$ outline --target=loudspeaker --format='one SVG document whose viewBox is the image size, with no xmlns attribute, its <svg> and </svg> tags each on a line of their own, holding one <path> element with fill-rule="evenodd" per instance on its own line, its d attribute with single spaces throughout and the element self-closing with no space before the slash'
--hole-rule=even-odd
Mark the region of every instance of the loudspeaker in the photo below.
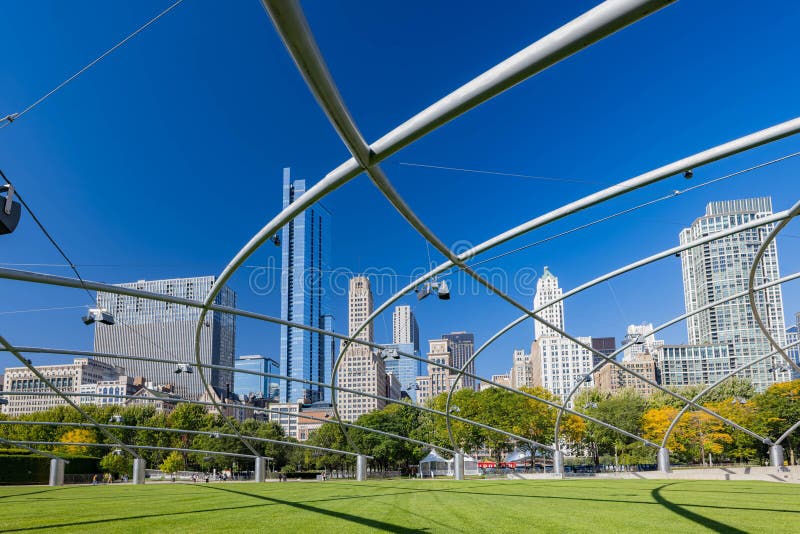
<svg viewBox="0 0 800 534">
<path fill-rule="evenodd" d="M 11 205 L 10 214 L 6 213 L 5 208 L 7 198 L 0 196 L 0 235 L 12 233 L 18 225 L 21 215 L 21 206 L 18 202 L 12 201 Z"/>
</svg>

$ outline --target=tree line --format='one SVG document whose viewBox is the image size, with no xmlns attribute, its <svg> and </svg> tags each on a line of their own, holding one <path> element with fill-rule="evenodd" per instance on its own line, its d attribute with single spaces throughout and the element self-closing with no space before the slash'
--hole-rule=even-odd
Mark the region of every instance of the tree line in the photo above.
<svg viewBox="0 0 800 534">
<path fill-rule="evenodd" d="M 758 394 L 747 380 L 731 379 L 711 390 L 702 400 L 702 405 L 754 432 L 775 440 L 800 418 L 800 380 L 777 384 Z M 454 393 L 451 410 L 461 418 L 471 419 L 545 445 L 553 444 L 558 408 L 496 387 L 477 392 L 465 388 Z M 764 463 L 769 450 L 762 442 L 698 409 L 689 409 L 680 419 L 667 442 L 674 463 L 739 462 Z M 587 388 L 575 396 L 574 409 L 658 444 L 684 404 L 662 391 L 646 397 L 633 390 L 621 390 L 613 394 Z M 567 415 L 561 420 L 561 448 L 577 463 L 598 465 L 655 463 L 656 448 L 575 415 Z M 410 472 L 429 451 L 429 447 L 358 429 L 348 429 L 349 440 L 335 422 L 328 422 L 312 433 L 306 444 L 347 451 L 358 451 L 373 457 L 369 464 L 372 470 Z M 161 427 L 222 433 L 231 432 L 224 419 L 197 405 L 181 404 L 168 416 L 148 406 L 84 406 L 98 422 L 115 421 L 134 427 Z M 356 424 L 452 449 L 444 416 L 420 410 L 409 404 L 391 404 L 384 409 L 360 416 Z M 119 429 L 110 429 L 123 443 L 248 454 L 252 452 L 235 437 L 160 432 L 143 428 Z M 258 453 L 272 458 L 270 470 L 318 470 L 352 472 L 356 460 L 350 456 L 264 442 L 250 442 Z M 456 448 L 474 456 L 490 457 L 499 463 L 505 454 L 515 449 L 531 451 L 546 464 L 550 453 L 500 433 L 458 421 L 451 421 Z M 153 450 L 138 450 L 150 468 L 163 466 L 165 471 L 190 470 L 208 472 L 214 469 L 251 470 L 253 460 L 189 452 L 175 453 Z M 0 425 L 0 437 L 9 440 L 90 443 L 112 443 L 106 436 L 93 427 Z M 53 450 L 99 457 L 105 471 L 120 474 L 131 471 L 129 454 L 115 454 L 106 448 L 87 446 L 42 447 Z M 278 424 L 250 419 L 238 424 L 243 434 L 262 438 L 293 442 Z M 65 406 L 16 418 L 24 421 L 85 422 L 75 410 Z M 789 436 L 782 444 L 792 465 L 798 457 L 800 440 Z M 541 388 L 521 388 L 534 396 L 557 402 L 556 396 Z M 427 406 L 443 412 L 446 408 L 446 394 L 431 399 Z M 693 398 L 703 387 L 695 386 L 676 390 L 686 398 Z M 13 419 L 2 414 L 0 419 Z"/>
</svg>

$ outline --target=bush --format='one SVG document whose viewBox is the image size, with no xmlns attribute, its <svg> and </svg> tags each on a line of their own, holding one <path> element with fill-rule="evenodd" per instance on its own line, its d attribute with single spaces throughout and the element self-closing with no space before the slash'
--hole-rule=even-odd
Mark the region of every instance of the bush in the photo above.
<svg viewBox="0 0 800 534">
<path fill-rule="evenodd" d="M 0 452 L 0 485 L 19 484 L 45 484 L 49 481 L 50 465 L 50 458 L 33 454 L 29 451 L 6 450 Z M 65 467 L 65 474 L 87 474 L 99 472 L 98 463 L 100 459 L 92 457 L 64 455 L 65 459 L 69 461 Z"/>
</svg>

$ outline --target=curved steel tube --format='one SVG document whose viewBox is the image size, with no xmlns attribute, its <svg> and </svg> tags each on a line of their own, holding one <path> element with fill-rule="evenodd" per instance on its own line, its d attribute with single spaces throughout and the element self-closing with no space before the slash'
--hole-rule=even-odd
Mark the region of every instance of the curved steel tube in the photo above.
<svg viewBox="0 0 800 534">
<path fill-rule="evenodd" d="M 342 138 L 362 139 L 353 154 L 357 156 L 341 165 L 279 214 L 250 240 L 234 257 L 215 282 L 205 300 L 195 331 L 195 360 L 200 363 L 200 337 L 207 309 L 233 274 L 256 249 L 294 217 L 331 191 L 355 177 L 369 163 L 375 164 L 436 128 L 577 51 L 670 3 L 673 0 L 610 0 L 588 12 L 496 66 L 423 111 L 376 142 L 374 146 L 364 149 L 365 143 L 355 128 L 333 83 L 298 4 L 291 2 L 282 3 L 262 2 L 280 31 L 285 26 L 296 29 L 294 33 L 280 33 L 290 51 L 306 51 L 301 57 L 299 53 L 295 59 L 310 88 L 317 97 Z M 297 58 L 306 56 L 311 59 L 310 63 L 300 62 Z M 204 385 L 208 391 L 207 381 L 203 379 Z M 333 405 L 338 417 L 335 399 Z"/>
<path fill-rule="evenodd" d="M 174 360 L 159 358 L 122 355 L 98 352 L 32 347 L 18 347 L 20 352 L 31 353 L 60 354 L 115 359 L 143 361 L 172 364 L 181 363 Z M 450 449 L 415 439 L 355 424 L 328 419 L 324 419 L 302 414 L 290 414 L 266 408 L 260 408 L 235 405 L 233 408 L 269 412 L 284 415 L 296 416 L 326 422 L 337 422 L 341 425 L 402 440 L 453 453 Z M 325 383 L 287 377 L 280 375 L 211 364 L 201 364 L 201 368 L 231 371 L 237 373 L 281 379 L 330 388 L 331 386 Z M 334 389 L 370 397 L 415 408 L 421 410 L 444 415 L 443 412 L 428 409 L 415 405 L 411 405 L 399 400 L 365 393 L 350 389 L 335 387 Z M 213 406 L 221 412 L 220 407 L 230 409 L 233 405 L 219 405 L 215 403 L 174 398 L 169 401 L 194 403 L 200 405 Z M 48 395 L 42 392 L 6 392 L 0 391 L 0 395 Z M 480 426 L 484 428 L 503 433 L 501 430 L 466 419 L 458 418 L 461 422 Z M 76 393 L 69 396 L 100 397 L 110 397 L 106 395 L 83 393 Z M 135 396 L 116 396 L 112 398 L 122 398 L 143 399 Z M 532 444 L 542 446 L 532 440 L 526 440 Z M 184 363 L 195 367 L 196 363 Z M 508 436 L 519 438 L 513 433 Z M 119 429 L 119 424 L 113 426 Z"/>
<path fill-rule="evenodd" d="M 799 427 L 800 427 L 800 420 L 793 425 L 783 434 L 774 442 L 774 445 L 779 445 L 795 430 Z"/>
<path fill-rule="evenodd" d="M 728 379 L 756 364 L 774 356 L 779 351 L 776 350 L 746 363 L 731 371 L 714 383 L 709 385 L 697 394 L 692 401 L 697 401 L 710 391 Z M 684 414 L 691 408 L 687 403 L 680 411 L 673 420 L 667 430 L 662 440 L 662 447 L 666 447 L 666 444 L 671 434 Z M 775 444 L 767 437 L 760 437 L 760 440 L 767 445 Z M 800 345 L 800 340 L 785 347 L 789 348 Z"/>
<path fill-rule="evenodd" d="M 605 274 L 564 293 L 556 299 L 535 309 L 516 319 L 499 331 L 482 345 L 465 363 L 460 370 L 448 396 L 450 399 L 455 385 L 460 379 L 465 369 L 491 344 L 513 328 L 528 318 L 554 304 L 607 280 L 648 264 L 702 244 L 746 230 L 781 220 L 789 214 L 788 210 L 759 220 L 746 223 L 702 238 L 686 244 L 674 247 Z M 574 338 L 548 324 L 536 316 L 538 320 L 560 334 L 586 348 L 606 361 L 614 364 L 628 372 L 629 370 L 614 360 L 590 347 L 580 343 Z M 632 372 L 638 378 L 673 396 L 676 394 Z M 687 398 L 680 401 L 687 402 Z"/>
<path fill-rule="evenodd" d="M 200 453 L 209 455 L 213 455 L 248 458 L 255 459 L 259 455 L 251 455 L 218 451 L 212 451 L 193 449 L 139 445 L 129 445 L 127 446 L 134 449 L 149 450 L 173 451 L 191 453 Z M 16 445 L 27 444 L 45 446 L 79 446 L 90 447 L 113 448 L 119 447 L 120 445 L 99 443 L 67 442 L 26 441 L 9 441 L 9 443 Z M 137 454 L 135 458 L 140 458 Z"/>
<path fill-rule="evenodd" d="M 127 448 L 125 444 L 118 440 L 117 438 L 100 427 L 98 422 L 77 404 L 65 395 L 32 365 L 28 359 L 24 358 L 16 348 L 7 341 L 4 337 L 0 335 L 0 346 L 13 355 L 30 371 L 42 382 L 57 395 L 60 397 L 83 417 L 90 422 L 104 435 L 109 439 L 116 442 L 118 446 L 124 449 L 128 452 L 135 458 L 140 458 L 134 451 Z"/>
<path fill-rule="evenodd" d="M 69 463 L 69 460 L 53 454 L 47 451 L 40 450 L 29 446 L 24 444 L 17 443 L 7 440 L 3 438 L 0 438 L 0 442 L 14 445 L 40 455 L 48 457 L 52 459 L 62 460 L 66 463 Z"/>
<path fill-rule="evenodd" d="M 657 333 L 690 317 L 724 303 L 747 296 L 748 290 L 741 292 L 707 304 L 690 312 L 685 313 L 666 322 L 658 326 L 652 330 L 651 334 Z M 793 280 L 800 278 L 800 270 L 798 272 L 764 284 L 756 288 L 756 290 L 761 290 Z M 560 410 L 556 421 L 555 432 L 555 442 L 558 443 L 559 437 L 560 422 L 563 416 L 563 411 Z M 619 348 L 610 354 L 608 358 L 615 358 L 626 349 L 636 344 L 633 342 Z M 568 405 L 573 396 L 580 388 L 580 382 L 573 387 L 563 404 Z M 590 373 L 593 374 L 606 365 L 608 362 L 604 360 L 595 365 Z"/>
<path fill-rule="evenodd" d="M 789 211 L 789 215 L 776 225 L 758 249 L 749 272 L 748 283 L 748 298 L 750 309 L 757 324 L 771 345 L 796 372 L 800 373 L 800 367 L 780 346 L 764 323 L 758 311 L 755 300 L 755 291 L 754 287 L 756 271 L 767 249 L 784 227 L 796 216 L 800 213 L 800 201 L 797 201 Z"/>
</svg>

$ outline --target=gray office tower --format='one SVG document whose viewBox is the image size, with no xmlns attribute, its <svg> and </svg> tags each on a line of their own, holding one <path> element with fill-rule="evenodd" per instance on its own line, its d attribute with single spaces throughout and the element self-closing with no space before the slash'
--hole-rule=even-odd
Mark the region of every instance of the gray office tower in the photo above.
<svg viewBox="0 0 800 534">
<path fill-rule="evenodd" d="M 314 204 L 283 227 L 281 235 L 282 257 L 281 292 L 281 319 L 330 331 L 333 327 L 333 318 L 330 314 L 326 290 L 324 286 L 325 276 L 329 270 L 330 244 L 330 214 L 321 204 Z M 332 337 L 289 326 L 281 326 L 280 370 L 282 375 L 294 378 L 330 383 L 334 352 L 334 341 Z M 309 403 L 330 401 L 330 390 L 321 386 L 309 385 L 294 381 L 285 381 L 281 386 L 280 401 L 285 402 L 295 402 L 299 400 Z M 305 180 L 291 180 L 290 171 L 287 167 L 283 175 L 283 205 L 284 209 L 306 192 Z"/>
<path fill-rule="evenodd" d="M 101 352 L 191 362 L 195 360 L 194 343 L 196 325 L 201 309 L 154 300 L 129 296 L 98 292 L 98 304 L 109 311 L 115 318 L 114 326 L 95 322 L 94 351 Z M 205 318 L 200 341 L 200 353 L 202 363 L 234 367 L 235 337 L 235 316 L 210 311 Z M 123 366 L 130 376 L 142 377 L 155 384 L 173 384 L 177 394 L 194 400 L 205 392 L 195 369 L 193 374 L 175 373 L 176 366 L 165 363 L 97 358 L 111 364 Z M 148 281 L 122 284 L 118 286 L 199 301 L 203 301 L 208 294 L 215 280 L 214 276 Z M 205 373 L 210 385 L 222 393 L 234 387 L 233 372 L 208 368 Z M 236 307 L 236 294 L 226 286 L 215 299 L 214 304 Z"/>
<path fill-rule="evenodd" d="M 774 223 L 749 230 L 689 249 L 681 253 L 685 302 L 687 313 L 723 298 L 747 290 L 749 272 L 756 253 L 765 238 L 774 227 Z M 689 318 L 687 324 L 690 345 L 728 345 L 732 369 L 768 354 L 774 349 L 758 327 L 748 304 L 747 296 L 715 306 Z M 680 243 L 684 244 L 723 230 L 771 215 L 772 206 L 770 197 L 711 202 L 707 205 L 705 215 L 695 220 L 691 226 L 680 233 Z M 785 342 L 785 325 L 781 286 L 776 285 L 756 293 L 756 307 L 771 334 L 782 346 Z M 747 369 L 738 375 L 750 380 L 760 392 L 773 383 L 790 380 L 789 370 L 779 370 L 778 360 L 772 362 L 768 360 Z M 768 247 L 756 272 L 755 287 L 780 279 L 777 247 L 774 241 Z"/>
<path fill-rule="evenodd" d="M 449 340 L 452 357 L 452 366 L 460 369 L 474 353 L 474 334 L 466 332 L 455 332 L 448 334 L 443 334 L 442 339 Z M 477 390 L 478 385 L 474 378 L 466 376 L 462 378 L 463 387 Z M 475 375 L 475 367 L 473 361 L 466 369 L 465 371 Z"/>
</svg>

